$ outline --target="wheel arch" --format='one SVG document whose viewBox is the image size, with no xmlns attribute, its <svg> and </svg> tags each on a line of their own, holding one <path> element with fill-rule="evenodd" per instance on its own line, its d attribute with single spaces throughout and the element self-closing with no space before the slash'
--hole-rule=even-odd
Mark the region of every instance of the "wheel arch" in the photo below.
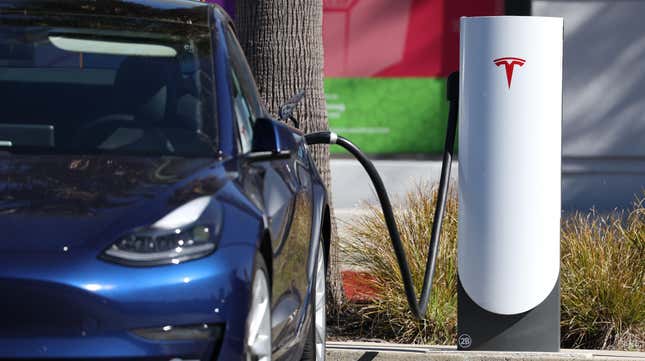
<svg viewBox="0 0 645 361">
<path fill-rule="evenodd" d="M 263 258 L 269 274 L 269 282 L 271 286 L 273 283 L 273 253 L 271 239 L 268 230 L 265 230 L 259 245 L 259 251 Z"/>
<path fill-rule="evenodd" d="M 323 218 L 321 226 L 321 233 L 323 240 L 324 253 L 325 261 L 325 267 L 329 269 L 329 263 L 331 243 L 332 232 L 331 217 L 331 211 L 329 205 L 325 203 L 323 214 Z"/>
</svg>

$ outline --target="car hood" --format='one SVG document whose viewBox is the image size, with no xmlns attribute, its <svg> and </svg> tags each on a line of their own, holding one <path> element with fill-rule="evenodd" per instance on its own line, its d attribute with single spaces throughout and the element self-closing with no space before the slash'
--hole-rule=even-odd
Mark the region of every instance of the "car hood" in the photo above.
<svg viewBox="0 0 645 361">
<path fill-rule="evenodd" d="M 61 156 L 8 155 L 0 158 L 0 251 L 31 252 L 35 251 L 56 250 L 66 247 L 88 248 L 105 247 L 125 232 L 143 225 L 151 224 L 179 206 L 195 198 L 216 193 L 228 180 L 222 163 L 211 159 L 150 158 L 103 156 Z"/>
</svg>

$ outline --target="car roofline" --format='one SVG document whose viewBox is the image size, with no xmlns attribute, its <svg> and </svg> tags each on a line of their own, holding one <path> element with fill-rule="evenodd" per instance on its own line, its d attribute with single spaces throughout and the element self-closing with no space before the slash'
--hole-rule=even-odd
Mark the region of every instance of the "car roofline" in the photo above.
<svg viewBox="0 0 645 361">
<path fill-rule="evenodd" d="M 110 18 L 122 18 L 143 19 L 158 22 L 178 23 L 190 25 L 207 26 L 212 25 L 212 12 L 207 9 L 217 8 L 222 16 L 227 17 L 226 13 L 220 9 L 219 5 L 191 0 L 69 0 L 14 0 L 0 2 L 0 15 L 20 13 L 26 15 L 44 16 L 49 15 L 63 15 L 92 16 Z"/>
</svg>

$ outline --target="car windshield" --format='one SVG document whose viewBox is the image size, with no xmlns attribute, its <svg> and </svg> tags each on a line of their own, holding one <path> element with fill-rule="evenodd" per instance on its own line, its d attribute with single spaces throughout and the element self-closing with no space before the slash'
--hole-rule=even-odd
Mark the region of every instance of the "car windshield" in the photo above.
<svg viewBox="0 0 645 361">
<path fill-rule="evenodd" d="M 208 30 L 182 35 L 147 34 L 130 31 L 49 27 L 33 23 L 26 26 L 0 26 L 0 95 L 3 103 L 0 109 L 0 150 L 14 152 L 89 154 L 100 153 L 151 156 L 172 156 L 193 157 L 212 156 L 216 151 L 216 123 L 214 115 L 214 103 L 211 38 Z"/>
</svg>

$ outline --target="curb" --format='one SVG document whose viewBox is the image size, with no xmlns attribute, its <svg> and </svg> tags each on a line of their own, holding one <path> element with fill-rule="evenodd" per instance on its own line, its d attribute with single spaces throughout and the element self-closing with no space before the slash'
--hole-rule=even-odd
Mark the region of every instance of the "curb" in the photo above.
<svg viewBox="0 0 645 361">
<path fill-rule="evenodd" d="M 457 351 L 455 347 L 441 346 L 409 345 L 403 345 L 379 343 L 327 342 L 327 360 L 332 361 L 418 361 L 422 360 L 447 361 L 548 361 L 573 361 L 582 360 L 605 361 L 645 361 L 645 352 L 623 352 L 596 350 L 564 350 L 558 353 L 536 352 L 503 352 L 481 351 Z"/>
</svg>

